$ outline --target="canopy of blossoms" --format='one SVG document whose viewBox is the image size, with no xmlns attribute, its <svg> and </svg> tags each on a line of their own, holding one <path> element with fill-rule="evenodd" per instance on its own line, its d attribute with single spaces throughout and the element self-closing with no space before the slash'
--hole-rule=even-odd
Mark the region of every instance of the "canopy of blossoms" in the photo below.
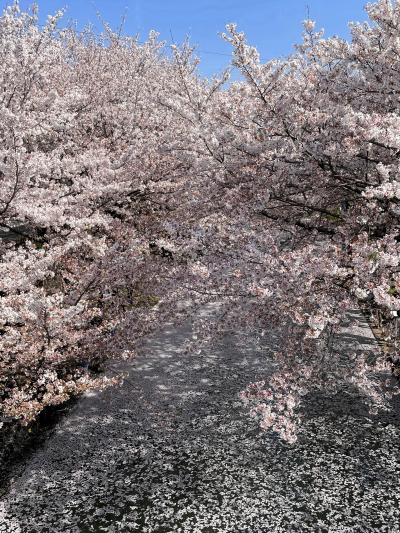
<svg viewBox="0 0 400 533">
<path fill-rule="evenodd" d="M 60 403 L 82 391 L 115 382 L 93 372 L 105 359 L 132 356 L 139 340 L 169 319 L 179 321 L 190 315 L 195 323 L 192 350 L 232 329 L 260 336 L 273 327 L 286 331 L 286 341 L 275 354 L 276 374 L 266 382 L 252 384 L 241 394 L 264 429 L 271 428 L 291 443 L 296 439 L 302 397 L 316 389 L 332 393 L 356 387 L 374 409 L 383 408 L 396 387 L 392 374 L 398 374 L 397 326 L 400 297 L 399 251 L 400 233 L 399 135 L 400 77 L 400 3 L 381 0 L 366 7 L 371 22 L 351 25 L 352 39 L 325 38 L 310 19 L 304 22 L 303 41 L 289 58 L 262 64 L 257 51 L 231 23 L 223 37 L 233 46 L 232 67 L 239 69 L 245 80 L 227 85 L 229 68 L 220 79 L 203 80 L 196 71 L 197 61 L 190 46 L 173 47 L 169 56 L 154 32 L 144 44 L 106 29 L 102 35 L 59 28 L 60 12 L 39 28 L 36 12 L 21 13 L 17 4 L 6 9 L 0 20 L 0 390 L 2 416 L 14 417 L 29 423 L 44 407 Z M 390 360 L 380 353 L 373 359 L 336 351 L 333 339 L 348 310 L 360 307 L 377 318 L 393 348 Z M 218 302 L 218 311 L 211 317 L 196 311 L 208 302 Z"/>
</svg>

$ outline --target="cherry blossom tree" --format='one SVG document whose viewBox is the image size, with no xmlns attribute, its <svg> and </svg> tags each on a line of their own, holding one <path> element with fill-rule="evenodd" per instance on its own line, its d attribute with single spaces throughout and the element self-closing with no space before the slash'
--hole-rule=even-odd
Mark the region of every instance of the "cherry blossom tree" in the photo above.
<svg viewBox="0 0 400 533">
<path fill-rule="evenodd" d="M 205 285 L 222 287 L 227 296 L 224 321 L 266 331 L 273 323 L 286 333 L 287 342 L 275 353 L 276 373 L 268 381 L 251 385 L 242 395 L 245 400 L 254 404 L 252 414 L 260 416 L 262 428 L 272 428 L 288 441 L 295 441 L 302 396 L 318 388 L 332 393 L 356 387 L 371 404 L 372 409 L 385 407 L 393 389 L 388 372 L 389 362 L 394 375 L 398 375 L 398 356 L 395 351 L 388 362 L 384 357 L 369 358 L 361 354 L 345 354 L 335 350 L 334 337 L 348 310 L 360 306 L 375 316 L 385 317 L 388 339 L 396 344 L 399 303 L 399 276 L 398 141 L 398 76 L 400 3 L 383 0 L 366 6 L 371 24 L 353 24 L 351 42 L 336 37 L 325 39 L 322 31 L 316 33 L 314 22 L 305 20 L 303 41 L 289 59 L 261 64 L 257 50 L 246 43 L 245 36 L 230 24 L 224 37 L 233 46 L 233 65 L 241 70 L 245 80 L 218 94 L 202 132 L 208 156 L 209 187 L 203 197 L 218 198 L 218 214 L 209 216 L 207 223 L 212 234 L 202 266 L 214 265 Z"/>
<path fill-rule="evenodd" d="M 303 397 L 316 389 L 336 393 L 357 388 L 374 409 L 386 407 L 395 387 L 389 376 L 398 374 L 398 356 L 348 354 L 337 348 L 334 338 L 349 310 L 359 307 L 378 319 L 396 350 L 397 314 L 400 308 L 398 159 L 400 151 L 398 111 L 400 3 L 381 0 L 366 7 L 371 23 L 351 25 L 352 39 L 326 38 L 310 19 L 304 22 L 303 40 L 288 59 L 261 63 L 258 53 L 232 23 L 223 36 L 233 47 L 232 67 L 240 70 L 245 80 L 227 85 L 229 69 L 219 78 L 204 80 L 197 73 L 198 62 L 190 45 L 173 46 L 169 56 L 154 31 L 143 45 L 106 27 L 102 35 L 59 28 L 60 12 L 39 28 L 36 11 L 21 14 L 17 4 L 7 9 L 0 20 L 1 87 L 0 210 L 0 388 L 2 414 L 29 422 L 47 405 L 57 404 L 82 391 L 116 382 L 92 372 L 105 359 L 131 356 L 141 338 L 168 320 L 192 316 L 194 332 L 191 350 L 228 332 L 236 333 L 237 343 L 246 343 L 249 335 L 258 339 L 261 353 L 266 332 L 281 331 L 272 355 L 273 373 L 241 393 L 264 429 L 271 428 L 289 442 L 296 441 Z M 212 316 L 197 311 L 210 302 L 218 304 Z"/>
<path fill-rule="evenodd" d="M 178 65 L 164 56 L 156 33 L 152 32 L 145 43 L 114 33 L 106 26 L 100 37 L 87 30 L 81 33 L 71 28 L 62 30 L 57 27 L 62 13 L 49 17 L 45 26 L 40 29 L 36 9 L 31 13 L 21 12 L 16 2 L 0 18 L 1 67 L 0 230 L 0 301 L 0 392 L 2 414 L 30 422 L 44 407 L 63 402 L 72 396 L 89 388 L 106 386 L 116 381 L 92 373 L 104 359 L 131 356 L 138 340 L 172 312 L 163 306 L 163 297 L 174 300 L 173 268 L 167 252 L 155 241 L 165 234 L 164 225 L 175 205 L 187 164 L 171 154 L 176 136 L 182 136 L 186 125 L 169 103 L 172 95 L 182 89 L 176 84 Z M 187 64 L 187 76 L 192 76 L 193 65 Z"/>
</svg>

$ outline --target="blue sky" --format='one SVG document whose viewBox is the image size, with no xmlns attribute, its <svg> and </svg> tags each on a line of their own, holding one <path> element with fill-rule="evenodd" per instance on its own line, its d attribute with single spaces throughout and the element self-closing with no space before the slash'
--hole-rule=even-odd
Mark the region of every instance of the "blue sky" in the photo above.
<svg viewBox="0 0 400 533">
<path fill-rule="evenodd" d="M 203 74 L 208 75 L 220 72 L 229 60 L 230 48 L 218 35 L 228 22 L 236 22 L 241 30 L 245 31 L 249 41 L 257 47 L 265 60 L 290 54 L 293 44 L 301 39 L 301 21 L 307 17 L 307 8 L 310 13 L 310 17 L 316 20 L 318 28 L 324 27 L 327 35 L 333 34 L 348 37 L 347 22 L 367 19 L 363 7 L 367 0 L 180 0 L 38 0 L 41 15 L 44 16 L 62 7 L 67 9 L 65 20 L 76 20 L 81 27 L 90 22 L 97 24 L 96 12 L 100 12 L 103 18 L 113 26 L 117 28 L 123 14 L 126 14 L 125 32 L 145 37 L 150 29 L 156 29 L 164 40 L 171 41 L 171 32 L 176 43 L 183 40 L 186 35 L 190 36 L 191 42 L 198 46 L 198 54 L 202 61 L 200 69 Z M 21 0 L 20 4 L 24 8 L 31 5 L 31 1 Z M 0 0 L 1 9 L 12 1 Z"/>
</svg>

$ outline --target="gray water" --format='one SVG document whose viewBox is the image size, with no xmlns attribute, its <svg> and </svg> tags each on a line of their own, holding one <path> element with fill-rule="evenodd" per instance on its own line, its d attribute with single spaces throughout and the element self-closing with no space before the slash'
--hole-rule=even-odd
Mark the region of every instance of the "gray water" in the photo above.
<svg viewBox="0 0 400 533">
<path fill-rule="evenodd" d="M 8 493 L 0 502 L 0 533 L 149 532 L 153 533 L 240 532 L 292 533 L 319 532 L 339 533 L 400 532 L 400 405 L 394 402 L 392 412 L 373 418 L 358 397 L 346 394 L 331 398 L 315 395 L 307 401 L 304 431 L 295 445 L 287 445 L 270 433 L 262 433 L 238 399 L 238 393 L 251 381 L 263 379 L 271 369 L 267 357 L 253 348 L 250 341 L 246 348 L 238 347 L 234 337 L 225 338 L 219 345 L 200 354 L 183 354 L 183 343 L 190 333 L 188 327 L 178 330 L 170 328 L 151 340 L 138 358 L 121 366 L 129 374 L 122 387 L 86 396 L 76 404 L 47 441 L 30 456 L 22 473 L 15 477 Z M 356 312 L 348 328 L 343 330 L 338 341 L 344 350 L 375 349 L 372 333 Z M 271 337 L 270 344 L 280 341 Z"/>
</svg>

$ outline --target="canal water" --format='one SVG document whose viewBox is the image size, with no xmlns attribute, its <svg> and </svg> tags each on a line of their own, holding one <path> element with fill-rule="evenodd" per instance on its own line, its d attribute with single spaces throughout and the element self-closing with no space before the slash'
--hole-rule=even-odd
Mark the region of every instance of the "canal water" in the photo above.
<svg viewBox="0 0 400 533">
<path fill-rule="evenodd" d="M 74 405 L 49 438 L 29 456 L 23 469 L 16 472 L 8 492 L 0 502 L 0 533 L 121 533 L 126 532 L 171 533 L 265 533 L 400 533 L 400 405 L 397 397 L 393 402 L 393 410 L 377 417 L 371 416 L 359 397 L 348 392 L 331 397 L 315 395 L 307 400 L 303 430 L 296 445 L 287 445 L 271 433 L 262 433 L 238 399 L 238 393 L 251 381 L 264 378 L 270 370 L 269 357 L 250 342 L 239 347 L 234 336 L 226 338 L 217 346 L 196 354 L 186 354 L 182 346 L 190 334 L 188 326 L 178 330 L 170 328 L 148 342 L 142 354 L 133 361 L 113 369 L 127 371 L 127 378 L 121 387 L 87 395 Z M 355 313 L 348 328 L 340 333 L 343 350 L 374 349 L 374 340 L 366 323 Z M 271 336 L 270 348 L 280 340 Z"/>
</svg>

